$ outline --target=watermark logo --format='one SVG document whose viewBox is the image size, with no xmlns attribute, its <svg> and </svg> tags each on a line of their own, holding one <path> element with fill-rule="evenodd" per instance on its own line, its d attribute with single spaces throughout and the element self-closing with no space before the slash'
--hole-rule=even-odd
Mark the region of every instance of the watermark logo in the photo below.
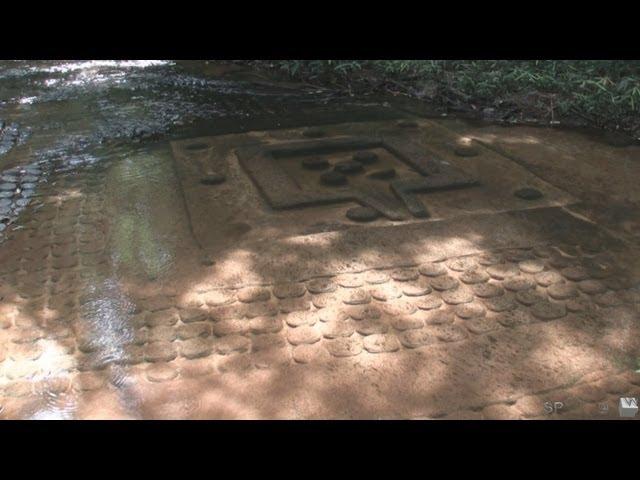
<svg viewBox="0 0 640 480">
<path fill-rule="evenodd" d="M 619 403 L 619 409 L 618 407 L 620 417 L 624 417 L 631 418 L 635 417 L 638 411 L 638 402 L 637 398 L 631 397 L 621 397 Z"/>
</svg>

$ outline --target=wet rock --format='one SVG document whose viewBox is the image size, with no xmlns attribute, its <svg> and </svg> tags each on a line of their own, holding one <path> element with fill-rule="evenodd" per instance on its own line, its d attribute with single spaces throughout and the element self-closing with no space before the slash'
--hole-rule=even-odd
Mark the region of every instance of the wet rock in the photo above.
<svg viewBox="0 0 640 480">
<path fill-rule="evenodd" d="M 324 170 L 330 167 L 329 163 L 326 159 L 319 157 L 310 157 L 302 160 L 301 164 L 303 168 L 310 170 Z"/>
<path fill-rule="evenodd" d="M 350 220 L 358 222 L 368 222 L 373 221 L 380 217 L 380 213 L 376 210 L 370 207 L 361 207 L 354 207 L 347 210 L 346 215 Z"/>
<path fill-rule="evenodd" d="M 526 200 L 535 200 L 540 198 L 544 195 L 538 190 L 533 188 L 523 188 L 514 192 L 514 196 Z"/>
<path fill-rule="evenodd" d="M 366 165 L 372 164 L 378 161 L 378 156 L 375 152 L 367 151 L 359 151 L 352 155 L 352 160 L 360 163 Z"/>
<path fill-rule="evenodd" d="M 348 161 L 343 161 L 339 162 L 334 165 L 334 171 L 346 175 L 355 174 L 359 173 L 363 171 L 363 167 L 362 163 L 355 161 L 350 161 L 346 160 Z"/>
<path fill-rule="evenodd" d="M 380 180 L 384 180 L 391 179 L 396 177 L 396 170 L 393 168 L 387 168 L 383 169 L 374 170 L 366 175 L 370 178 Z"/>
<path fill-rule="evenodd" d="M 216 174 L 205 175 L 207 176 L 201 178 L 200 182 L 204 185 L 217 185 L 225 182 L 226 181 L 226 177 L 225 175 L 218 173 L 214 173 Z"/>
</svg>

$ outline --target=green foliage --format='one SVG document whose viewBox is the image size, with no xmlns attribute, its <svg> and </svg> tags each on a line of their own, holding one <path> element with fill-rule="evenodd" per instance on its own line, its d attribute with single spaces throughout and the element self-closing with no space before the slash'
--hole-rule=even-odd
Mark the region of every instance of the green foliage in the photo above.
<svg viewBox="0 0 640 480">
<path fill-rule="evenodd" d="M 542 111 L 546 109 L 551 116 L 578 114 L 596 123 L 610 126 L 637 121 L 640 110 L 640 61 L 592 60 L 561 61 L 553 60 L 475 60 L 471 61 L 455 60 L 377 60 L 357 61 L 335 60 L 295 60 L 270 62 L 272 66 L 297 79 L 341 85 L 356 92 L 360 78 L 367 74 L 368 78 L 373 76 L 379 79 L 376 85 L 382 88 L 389 82 L 419 85 L 427 82 L 437 86 L 440 94 L 431 100 L 454 99 L 484 106 L 494 106 L 519 98 L 528 97 Z"/>
</svg>

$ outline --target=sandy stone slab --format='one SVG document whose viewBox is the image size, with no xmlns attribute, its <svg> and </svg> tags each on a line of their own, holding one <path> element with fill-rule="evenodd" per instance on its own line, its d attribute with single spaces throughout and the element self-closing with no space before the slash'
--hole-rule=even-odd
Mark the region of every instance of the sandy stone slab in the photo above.
<svg viewBox="0 0 640 480">
<path fill-rule="evenodd" d="M 150 342 L 173 342 L 178 336 L 175 328 L 165 325 L 161 325 L 156 327 L 150 328 L 147 333 L 148 336 L 147 339 Z"/>
<path fill-rule="evenodd" d="M 513 310 L 511 311 L 506 311 L 497 316 L 497 321 L 503 326 L 508 328 L 512 328 L 531 323 L 531 317 L 529 313 L 522 310 Z"/>
<path fill-rule="evenodd" d="M 179 325 L 176 330 L 176 334 L 179 339 L 183 340 L 187 340 L 193 338 L 202 337 L 206 337 L 210 336 L 212 332 L 211 328 L 211 324 L 208 322 L 193 322 L 195 323 L 183 324 Z"/>
<path fill-rule="evenodd" d="M 517 305 L 512 296 L 503 295 L 502 296 L 483 299 L 483 301 L 487 309 L 496 312 L 503 312 L 511 310 L 517 307 Z"/>
<path fill-rule="evenodd" d="M 318 294 L 331 293 L 337 290 L 337 284 L 333 280 L 326 278 L 319 278 L 307 282 L 307 290 L 312 294 Z"/>
<path fill-rule="evenodd" d="M 410 315 L 416 312 L 417 308 L 413 302 L 401 300 L 390 302 L 381 305 L 382 311 L 389 315 L 394 316 Z"/>
<path fill-rule="evenodd" d="M 551 298 L 555 299 L 560 300 L 576 297 L 578 294 L 576 287 L 572 284 L 568 283 L 557 283 L 551 285 L 547 288 L 547 292 Z"/>
<path fill-rule="evenodd" d="M 391 284 L 387 284 L 389 285 L 380 286 L 370 289 L 370 295 L 376 300 L 385 302 L 391 300 L 399 298 L 402 296 L 402 292 L 399 288 Z"/>
<path fill-rule="evenodd" d="M 155 312 L 164 310 L 168 310 L 174 306 L 174 300 L 169 297 L 161 295 L 157 295 L 149 298 L 139 300 L 139 304 L 143 311 Z"/>
<path fill-rule="evenodd" d="M 178 368 L 172 365 L 165 363 L 158 363 L 160 364 L 150 365 L 145 371 L 146 377 L 148 381 L 156 383 L 168 382 L 178 377 L 179 373 Z"/>
<path fill-rule="evenodd" d="M 468 338 L 468 336 L 462 328 L 456 325 L 438 325 L 430 327 L 429 332 L 435 336 L 439 340 L 447 343 L 451 342 L 455 342 L 464 340 Z"/>
<path fill-rule="evenodd" d="M 348 338 L 339 338 L 326 341 L 324 345 L 327 350 L 332 356 L 339 357 L 348 357 L 355 356 L 361 353 L 363 349 L 362 341 L 358 336 L 353 336 Z"/>
<path fill-rule="evenodd" d="M 376 320 L 382 317 L 382 313 L 381 309 L 375 306 L 368 305 L 364 306 L 357 306 L 348 308 L 344 313 L 348 315 L 351 318 L 358 321 L 368 319 L 372 320 Z"/>
<path fill-rule="evenodd" d="M 302 297 L 306 293 L 306 289 L 303 283 L 282 283 L 281 284 L 273 286 L 273 293 L 276 297 L 280 299 L 289 298 L 293 298 Z"/>
<path fill-rule="evenodd" d="M 391 272 L 391 278 L 399 282 L 403 282 L 414 281 L 419 278 L 419 274 L 417 270 L 413 269 L 399 269 Z"/>
<path fill-rule="evenodd" d="M 390 321 L 391 325 L 397 330 L 402 331 L 413 329 L 421 329 L 424 325 L 424 319 L 419 316 L 399 316 L 393 317 Z"/>
<path fill-rule="evenodd" d="M 330 321 L 332 322 L 323 323 L 320 329 L 322 334 L 325 338 L 332 339 L 342 337 L 349 337 L 354 334 L 355 330 L 354 326 L 350 322 L 346 321 Z"/>
<path fill-rule="evenodd" d="M 462 304 L 456 306 L 454 310 L 456 315 L 461 318 L 466 320 L 471 319 L 482 317 L 486 316 L 486 309 L 479 303 L 468 303 Z"/>
<path fill-rule="evenodd" d="M 237 293 L 237 297 L 239 301 L 244 303 L 265 302 L 271 298 L 271 294 L 268 288 L 256 287 L 248 287 L 240 289 Z"/>
<path fill-rule="evenodd" d="M 172 326 L 176 324 L 179 320 L 179 316 L 177 312 L 172 310 L 164 310 L 158 311 L 152 313 L 148 313 L 145 317 L 145 324 L 149 327 L 168 326 Z"/>
<path fill-rule="evenodd" d="M 578 282 L 579 281 L 586 280 L 589 276 L 588 271 L 584 267 L 580 266 L 573 266 L 562 269 L 561 273 L 565 278 L 569 280 Z"/>
<path fill-rule="evenodd" d="M 318 320 L 318 313 L 314 311 L 300 311 L 291 313 L 285 316 L 285 322 L 291 327 L 298 327 L 304 325 L 315 325 Z"/>
<path fill-rule="evenodd" d="M 266 350 L 257 352 L 252 354 L 251 357 L 253 361 L 253 365 L 258 369 L 262 370 L 280 367 L 290 364 L 290 356 L 288 351 L 284 349 L 273 349 L 271 350 Z"/>
<path fill-rule="evenodd" d="M 401 347 L 400 343 L 396 336 L 391 334 L 374 334 L 368 336 L 363 339 L 363 347 L 370 353 L 377 353 L 394 352 L 400 349 Z"/>
<path fill-rule="evenodd" d="M 452 277 L 447 275 L 436 277 L 430 280 L 430 284 L 433 289 L 440 291 L 445 291 L 454 289 L 458 287 L 459 283 L 456 279 Z"/>
<path fill-rule="evenodd" d="M 357 323 L 355 327 L 358 333 L 364 336 L 376 334 L 386 333 L 389 329 L 389 325 L 387 323 L 380 320 L 364 320 Z"/>
<path fill-rule="evenodd" d="M 547 301 L 543 301 L 535 304 L 531 307 L 531 311 L 534 316 L 542 320 L 552 320 L 564 317 L 566 314 L 566 308 L 564 304 L 558 303 L 554 303 Z"/>
<path fill-rule="evenodd" d="M 415 330 L 408 330 L 403 332 L 399 335 L 399 339 L 402 345 L 408 348 L 412 349 L 417 348 L 437 342 L 436 341 L 436 337 L 431 333 L 425 330 L 421 329 Z"/>
<path fill-rule="evenodd" d="M 541 260 L 530 259 L 528 260 L 524 260 L 519 262 L 518 266 L 520 270 L 524 273 L 531 274 L 536 274 L 542 272 L 544 269 L 544 264 Z"/>
<path fill-rule="evenodd" d="M 249 331 L 251 325 L 250 321 L 242 320 L 222 320 L 212 324 L 212 332 L 218 336 L 222 336 L 246 333 Z"/>
<path fill-rule="evenodd" d="M 193 360 L 183 360 L 180 366 L 180 376 L 184 378 L 196 378 L 210 375 L 215 372 L 215 363 L 211 357 L 202 358 Z"/>
<path fill-rule="evenodd" d="M 487 282 L 491 277 L 483 270 L 477 269 L 472 270 L 467 270 L 460 276 L 460 280 L 464 283 L 469 284 L 475 284 Z"/>
<path fill-rule="evenodd" d="M 198 337 L 185 340 L 180 343 L 180 353 L 184 358 L 193 359 L 205 357 L 211 355 L 213 348 L 213 340 L 209 338 Z"/>
<path fill-rule="evenodd" d="M 310 309 L 310 301 L 306 298 L 300 297 L 298 298 L 290 298 L 282 299 L 279 303 L 279 311 L 284 314 L 295 312 L 305 311 Z"/>
<path fill-rule="evenodd" d="M 337 277 L 336 281 L 341 287 L 346 288 L 359 288 L 364 285 L 364 281 L 361 275 L 343 275 L 338 277 Z"/>
<path fill-rule="evenodd" d="M 326 348 L 319 343 L 309 345 L 299 345 L 293 348 L 292 355 L 293 360 L 297 363 L 304 364 L 324 362 L 329 359 L 329 353 Z"/>
<path fill-rule="evenodd" d="M 432 288 L 428 285 L 424 285 L 411 283 L 407 283 L 402 286 L 402 293 L 407 296 L 414 297 L 418 297 L 426 295 L 432 292 Z"/>
<path fill-rule="evenodd" d="M 371 302 L 371 296 L 367 290 L 361 289 L 355 289 L 350 292 L 348 296 L 342 301 L 348 305 L 360 305 L 367 304 Z"/>
<path fill-rule="evenodd" d="M 251 345 L 251 341 L 246 337 L 238 335 L 228 335 L 215 340 L 213 345 L 216 352 L 221 355 L 228 355 L 234 353 L 248 351 Z"/>
<path fill-rule="evenodd" d="M 293 345 L 308 344 L 312 344 L 317 342 L 321 340 L 322 336 L 319 330 L 313 327 L 309 326 L 301 326 L 299 327 L 290 329 L 287 333 L 287 340 Z"/>
<path fill-rule="evenodd" d="M 564 281 L 562 277 L 558 272 L 552 271 L 544 271 L 535 275 L 535 280 L 540 286 L 547 287 L 554 284 Z"/>
<path fill-rule="evenodd" d="M 446 266 L 450 269 L 456 272 L 464 272 L 470 270 L 474 270 L 478 265 L 476 260 L 472 257 L 459 257 L 461 258 L 456 258 L 446 261 Z"/>
<path fill-rule="evenodd" d="M 261 334 L 257 335 L 254 335 L 252 339 L 252 350 L 255 352 L 266 350 L 278 349 L 285 348 L 287 345 L 286 339 L 283 335 L 275 334 Z"/>
<path fill-rule="evenodd" d="M 536 282 L 530 278 L 521 275 L 517 275 L 507 279 L 503 281 L 502 286 L 506 289 L 511 291 L 516 292 L 532 289 L 536 287 Z"/>
<path fill-rule="evenodd" d="M 511 264 L 496 264 L 488 267 L 487 272 L 491 277 L 497 280 L 503 280 L 510 277 L 517 275 L 520 271 L 517 265 Z"/>
<path fill-rule="evenodd" d="M 453 311 L 449 310 L 435 310 L 431 311 L 427 311 L 421 312 L 420 317 L 424 320 L 425 324 L 430 325 L 435 325 L 452 324 L 455 319 Z"/>
<path fill-rule="evenodd" d="M 610 291 L 603 294 L 597 295 L 593 298 L 596 304 L 602 307 L 612 307 L 619 306 L 625 304 L 624 299 L 618 292 Z"/>
<path fill-rule="evenodd" d="M 490 332 L 495 330 L 499 328 L 498 322 L 494 319 L 483 317 L 485 318 L 477 318 L 471 319 L 465 322 L 466 328 L 471 332 L 475 334 L 482 334 Z"/>
<path fill-rule="evenodd" d="M 459 289 L 443 291 L 442 295 L 442 299 L 447 303 L 451 305 L 455 305 L 472 302 L 474 298 L 473 294 L 469 291 L 462 288 L 457 288 Z"/>
<path fill-rule="evenodd" d="M 604 293 L 606 289 L 605 285 L 601 282 L 597 280 L 583 280 L 578 283 L 578 289 L 583 292 L 589 295 L 592 295 Z"/>
<path fill-rule="evenodd" d="M 323 309 L 329 306 L 334 305 L 341 301 L 339 296 L 333 293 L 328 293 L 324 294 L 316 294 L 311 297 L 311 302 L 313 306 L 319 309 Z"/>
<path fill-rule="evenodd" d="M 436 277 L 447 274 L 447 270 L 443 264 L 439 263 L 426 263 L 419 266 L 418 270 L 420 274 L 429 277 Z"/>
<path fill-rule="evenodd" d="M 516 300 L 520 303 L 526 306 L 530 306 L 538 302 L 542 301 L 546 299 L 544 295 L 536 290 L 531 289 L 529 290 L 525 290 L 517 292 L 516 296 Z"/>
<path fill-rule="evenodd" d="M 364 276 L 364 280 L 369 284 L 374 285 L 384 284 L 390 280 L 390 276 L 384 272 L 376 270 L 368 271 Z"/>
<path fill-rule="evenodd" d="M 235 300 L 235 295 L 231 291 L 223 290 L 211 290 L 201 294 L 202 299 L 208 306 L 213 307 L 217 307 L 232 304 Z"/>
<path fill-rule="evenodd" d="M 443 304 L 442 300 L 439 296 L 433 295 L 428 296 L 415 301 L 415 305 L 418 309 L 423 310 L 431 310 L 439 308 Z"/>
<path fill-rule="evenodd" d="M 272 333 L 276 333 L 280 332 L 283 328 L 283 323 L 281 319 L 277 317 L 272 317 L 270 316 L 266 317 L 255 317 L 249 321 L 249 328 L 252 333 L 257 334 Z"/>
<path fill-rule="evenodd" d="M 171 342 L 155 342 L 147 345 L 144 351 L 144 360 L 150 362 L 168 362 L 175 359 L 178 354 L 176 344 Z"/>
</svg>

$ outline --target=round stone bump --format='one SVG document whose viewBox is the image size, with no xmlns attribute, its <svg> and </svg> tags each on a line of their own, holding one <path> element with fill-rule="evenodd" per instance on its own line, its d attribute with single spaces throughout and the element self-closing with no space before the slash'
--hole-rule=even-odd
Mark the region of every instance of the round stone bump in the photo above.
<svg viewBox="0 0 640 480">
<path fill-rule="evenodd" d="M 459 283 L 455 278 L 448 276 L 439 276 L 441 277 L 436 277 L 429 281 L 431 285 L 435 290 L 442 291 L 451 290 L 457 287 Z"/>
<path fill-rule="evenodd" d="M 310 345 L 306 344 L 295 346 L 292 352 L 292 358 L 296 363 L 303 364 L 315 363 L 324 361 L 328 356 L 328 352 L 318 344 Z"/>
<path fill-rule="evenodd" d="M 449 343 L 450 342 L 455 342 L 464 340 L 468 337 L 464 330 L 458 326 L 454 325 L 439 325 L 433 328 L 433 333 L 440 341 Z"/>
<path fill-rule="evenodd" d="M 159 364 L 151 365 L 145 370 L 147 380 L 151 382 L 158 383 L 170 381 L 178 377 L 178 369 L 171 365 L 164 363 Z"/>
<path fill-rule="evenodd" d="M 402 291 L 404 295 L 412 297 L 418 297 L 426 295 L 432 292 L 432 288 L 427 285 L 413 284 L 409 283 L 402 286 Z"/>
<path fill-rule="evenodd" d="M 358 222 L 368 222 L 376 220 L 380 217 L 380 213 L 376 210 L 370 207 L 358 206 L 360 207 L 354 207 L 347 210 L 346 215 L 350 220 Z"/>
<path fill-rule="evenodd" d="M 460 280 L 464 283 L 469 284 L 475 284 L 487 282 L 491 278 L 488 274 L 482 270 L 478 269 L 472 269 L 474 270 L 469 270 L 465 272 L 460 276 Z"/>
<path fill-rule="evenodd" d="M 380 320 L 362 320 L 364 321 L 357 322 L 356 329 L 358 333 L 364 336 L 386 333 L 389 328 L 389 324 L 385 323 Z"/>
<path fill-rule="evenodd" d="M 358 288 L 363 286 L 364 284 L 363 280 L 360 276 L 356 275 L 345 275 L 337 278 L 337 284 L 344 288 Z"/>
<path fill-rule="evenodd" d="M 378 160 L 378 156 L 375 152 L 367 151 L 359 151 L 352 155 L 352 160 L 360 163 L 364 165 L 368 165 L 374 163 Z"/>
<path fill-rule="evenodd" d="M 515 302 L 511 297 L 506 295 L 485 299 L 484 302 L 487 308 L 488 309 L 494 312 L 503 312 L 508 311 L 513 309 L 517 306 Z"/>
<path fill-rule="evenodd" d="M 527 277 L 518 275 L 507 279 L 503 283 L 503 287 L 508 290 L 516 292 L 521 291 L 527 290 L 535 288 L 536 284 L 533 280 Z"/>
<path fill-rule="evenodd" d="M 415 302 L 416 307 L 421 310 L 433 310 L 438 308 L 443 304 L 442 300 L 438 297 L 434 295 L 429 295 L 428 297 L 420 299 Z"/>
<path fill-rule="evenodd" d="M 516 300 L 520 303 L 526 306 L 529 306 L 540 301 L 545 300 L 545 297 L 540 293 L 534 290 L 530 289 L 529 290 L 525 290 L 517 292 L 516 296 Z"/>
<path fill-rule="evenodd" d="M 394 285 L 386 285 L 373 288 L 370 291 L 371 296 L 376 300 L 385 302 L 391 300 L 399 298 L 403 295 L 400 289 Z"/>
<path fill-rule="evenodd" d="M 549 295 L 551 297 L 558 300 L 562 300 L 575 297 L 577 296 L 577 291 L 574 285 L 567 283 L 558 283 L 551 285 L 547 288 L 547 292 Z"/>
<path fill-rule="evenodd" d="M 211 340 L 205 338 L 198 337 L 190 339 L 181 342 L 180 351 L 182 356 L 188 359 L 194 359 L 209 356 L 213 350 L 213 345 Z"/>
<path fill-rule="evenodd" d="M 574 281 L 581 281 L 587 279 L 589 275 L 586 269 L 582 267 L 578 266 L 570 267 L 562 269 L 561 273 L 566 279 Z"/>
<path fill-rule="evenodd" d="M 302 160 L 302 167 L 309 170 L 324 170 L 329 168 L 330 164 L 326 159 L 318 157 L 309 157 Z"/>
<path fill-rule="evenodd" d="M 561 318 L 566 315 L 566 309 L 564 304 L 558 303 L 553 303 L 545 300 L 541 302 L 536 303 L 531 307 L 531 311 L 534 316 L 542 320 L 551 320 Z"/>
<path fill-rule="evenodd" d="M 238 291 L 237 297 L 240 302 L 247 303 L 261 302 L 268 301 L 271 297 L 270 291 L 266 288 L 256 287 L 247 287 Z"/>
<path fill-rule="evenodd" d="M 477 266 L 476 262 L 473 258 L 469 257 L 463 257 L 461 258 L 455 258 L 450 260 L 446 262 L 447 267 L 454 271 L 458 272 L 462 272 L 473 269 Z"/>
<path fill-rule="evenodd" d="M 348 298 L 344 299 L 343 302 L 348 305 L 360 305 L 367 304 L 371 302 L 371 297 L 369 293 L 365 290 L 361 289 L 355 289 L 349 293 Z"/>
<path fill-rule="evenodd" d="M 514 195 L 519 198 L 526 200 L 535 200 L 540 198 L 544 195 L 538 190 L 533 188 L 522 188 L 514 192 Z"/>
<path fill-rule="evenodd" d="M 467 321 L 465 325 L 469 331 L 473 333 L 478 335 L 490 332 L 495 330 L 500 327 L 498 323 L 495 319 L 485 318 L 475 318 Z"/>
<path fill-rule="evenodd" d="M 318 329 L 316 329 L 310 326 L 301 326 L 296 328 L 290 329 L 287 334 L 287 338 L 289 342 L 293 345 L 308 344 L 312 344 L 318 342 L 321 338 L 321 334 Z"/>
<path fill-rule="evenodd" d="M 578 283 L 579 290 L 589 295 L 593 295 L 603 293 L 606 291 L 605 285 L 599 281 L 595 280 L 583 280 Z"/>
<path fill-rule="evenodd" d="M 419 316 L 411 316 L 407 315 L 403 316 L 392 317 L 390 324 L 397 330 L 402 331 L 413 329 L 418 329 L 424 327 L 424 320 Z"/>
<path fill-rule="evenodd" d="M 495 264 L 497 265 L 492 265 L 487 268 L 487 273 L 493 278 L 499 280 L 503 280 L 506 278 L 517 275 L 519 273 L 519 269 L 517 266 L 510 264 Z"/>
<path fill-rule="evenodd" d="M 434 336 L 425 330 L 409 330 L 400 334 L 399 337 L 400 342 L 406 347 L 411 349 L 420 347 L 434 343 L 436 340 Z"/>
<path fill-rule="evenodd" d="M 391 273 L 391 277 L 395 280 L 401 282 L 413 281 L 418 279 L 419 275 L 417 271 L 413 269 L 402 269 L 400 270 L 396 270 Z"/>
<path fill-rule="evenodd" d="M 341 186 L 346 185 L 348 181 L 347 177 L 343 174 L 339 172 L 335 171 L 330 171 L 324 173 L 320 175 L 320 181 L 324 184 L 330 186 Z"/>
<path fill-rule="evenodd" d="M 354 334 L 355 330 L 354 326 L 350 322 L 346 321 L 334 320 L 334 321 L 323 323 L 321 327 L 321 332 L 324 337 L 329 339 L 333 339 L 343 337 L 349 337 Z"/>
<path fill-rule="evenodd" d="M 539 260 L 528 259 L 521 261 L 518 265 L 520 269 L 523 273 L 534 274 L 544 271 L 544 263 Z"/>
<path fill-rule="evenodd" d="M 334 292 L 337 288 L 336 284 L 332 280 L 324 278 L 319 278 L 309 281 L 307 284 L 307 290 L 312 294 L 318 294 L 329 293 Z"/>
<path fill-rule="evenodd" d="M 372 171 L 366 175 L 370 178 L 378 180 L 386 180 L 394 178 L 396 175 L 396 170 L 393 168 L 387 168 L 383 169 L 380 169 Z"/>
<path fill-rule="evenodd" d="M 287 283 L 283 284 L 273 285 L 273 295 L 280 299 L 293 298 L 301 297 L 306 293 L 306 289 L 304 285 L 300 283 Z"/>
<path fill-rule="evenodd" d="M 379 271 L 373 270 L 365 273 L 364 279 L 367 283 L 376 285 L 385 283 L 389 281 L 390 277 L 386 273 Z"/>
<path fill-rule="evenodd" d="M 343 161 L 339 162 L 334 165 L 334 171 L 345 175 L 356 174 L 362 172 L 364 168 L 363 167 L 362 163 L 354 161 L 350 161 L 346 160 L 348 161 Z"/>
<path fill-rule="evenodd" d="M 454 322 L 454 315 L 452 311 L 448 310 L 436 310 L 423 313 L 424 322 L 429 325 L 437 325 L 450 324 Z"/>
<path fill-rule="evenodd" d="M 553 284 L 561 282 L 563 280 L 561 275 L 554 271 L 546 271 L 538 273 L 534 276 L 535 280 L 540 286 L 547 287 Z"/>
<path fill-rule="evenodd" d="M 474 298 L 472 293 L 462 288 L 457 288 L 459 289 L 443 291 L 442 295 L 442 299 L 447 303 L 453 305 L 472 302 Z"/>
<path fill-rule="evenodd" d="M 217 185 L 225 182 L 226 180 L 226 176 L 222 174 L 216 173 L 215 174 L 211 174 L 201 178 L 201 183 L 204 185 Z"/>
<path fill-rule="evenodd" d="M 437 277 L 446 274 L 447 272 L 446 268 L 440 263 L 426 263 L 419 266 L 418 270 L 420 274 L 425 276 L 432 277 Z"/>
<path fill-rule="evenodd" d="M 460 304 L 455 307 L 455 312 L 457 316 L 465 320 L 482 317 L 486 316 L 486 310 L 481 304 L 477 303 L 468 303 L 466 304 Z"/>
<path fill-rule="evenodd" d="M 472 145 L 457 145 L 454 150 L 455 154 L 462 157 L 471 157 L 479 155 L 480 152 L 478 148 Z"/>
<path fill-rule="evenodd" d="M 362 341 L 359 337 L 351 337 L 347 338 L 337 338 L 326 342 L 325 347 L 332 356 L 339 357 L 346 357 L 355 356 L 361 353 L 363 348 Z"/>
<path fill-rule="evenodd" d="M 387 334 L 374 334 L 366 337 L 363 341 L 364 348 L 370 353 L 378 353 L 393 352 L 400 349 L 400 343 L 395 335 Z"/>
</svg>

